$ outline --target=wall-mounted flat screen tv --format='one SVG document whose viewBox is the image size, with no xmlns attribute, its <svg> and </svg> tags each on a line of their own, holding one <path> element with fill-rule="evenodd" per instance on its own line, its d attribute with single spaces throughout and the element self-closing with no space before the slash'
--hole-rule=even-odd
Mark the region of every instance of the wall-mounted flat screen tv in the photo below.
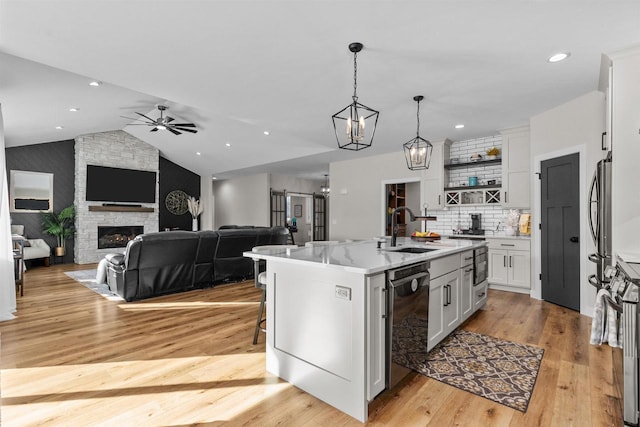
<svg viewBox="0 0 640 427">
<path fill-rule="evenodd" d="M 156 199 L 156 172 L 117 168 L 92 165 L 87 165 L 86 198 L 87 201 L 119 202 L 132 203 L 155 203 Z"/>
</svg>

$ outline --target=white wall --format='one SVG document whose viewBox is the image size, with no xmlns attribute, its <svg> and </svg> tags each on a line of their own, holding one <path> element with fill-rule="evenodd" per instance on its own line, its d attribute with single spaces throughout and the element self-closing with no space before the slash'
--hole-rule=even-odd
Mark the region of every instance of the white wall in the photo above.
<svg viewBox="0 0 640 427">
<path fill-rule="evenodd" d="M 638 184 L 638 174 L 640 167 L 640 117 L 638 104 L 640 97 L 640 46 L 629 50 L 611 55 L 613 63 L 613 91 L 612 98 L 613 102 L 612 139 L 612 213 L 613 217 L 612 228 L 612 247 L 614 255 L 630 253 L 640 256 L 640 192 Z"/>
<path fill-rule="evenodd" d="M 214 182 L 213 189 L 215 204 L 214 230 L 223 225 L 233 224 L 240 225 L 270 226 L 269 214 L 270 204 L 270 198 L 269 177 L 267 173 Z"/>
<path fill-rule="evenodd" d="M 321 193 L 321 188 L 324 184 L 324 180 L 320 181 L 306 179 L 302 179 L 286 175 L 274 174 L 270 174 L 270 185 L 272 189 L 280 191 L 285 190 L 288 192 L 301 193 L 306 193 L 310 194 L 315 193 Z"/>
<path fill-rule="evenodd" d="M 532 171 L 539 172 L 541 161 L 572 153 L 580 152 L 580 203 L 581 211 L 580 222 L 581 262 L 580 271 L 581 285 L 580 310 L 582 314 L 592 316 L 596 290 L 587 281 L 588 275 L 595 273 L 595 265 L 586 259 L 587 255 L 595 250 L 588 227 L 587 211 L 588 189 L 597 161 L 606 154 L 601 148 L 601 135 L 605 128 L 605 98 L 602 92 L 594 91 L 531 118 L 530 122 Z M 531 295 L 535 298 L 541 298 L 540 276 L 540 233 L 537 226 L 540 220 L 540 180 L 532 179 L 532 284 Z"/>
<path fill-rule="evenodd" d="M 411 171 L 407 167 L 403 151 L 400 145 L 397 152 L 345 161 L 331 163 L 330 167 L 331 185 L 331 202 L 329 208 L 329 214 L 330 240 L 357 239 L 367 239 L 383 234 L 384 212 L 383 181 L 409 182 L 422 176 L 421 171 Z"/>
<path fill-rule="evenodd" d="M 211 203 L 214 214 L 212 220 L 213 230 L 224 224 L 270 226 L 270 190 L 285 190 L 290 193 L 319 193 L 324 182 L 297 178 L 291 176 L 265 173 L 219 181 L 214 181 L 212 187 L 213 196 Z M 203 183 L 202 187 L 203 195 L 206 190 Z"/>
<path fill-rule="evenodd" d="M 200 202 L 204 210 L 200 217 L 200 230 L 213 230 L 215 214 L 215 206 L 213 194 L 213 181 L 211 176 L 201 176 L 200 193 Z"/>
</svg>

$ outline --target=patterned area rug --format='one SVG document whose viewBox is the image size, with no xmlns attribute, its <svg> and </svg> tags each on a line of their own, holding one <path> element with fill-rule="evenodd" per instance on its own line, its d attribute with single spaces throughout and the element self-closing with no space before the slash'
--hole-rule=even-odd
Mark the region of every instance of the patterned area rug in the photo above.
<svg viewBox="0 0 640 427">
<path fill-rule="evenodd" d="M 416 350 L 414 346 L 404 346 L 402 342 L 409 342 L 400 337 L 400 343 L 393 341 L 393 361 L 399 364 L 444 383 L 499 403 L 522 412 L 526 412 L 534 387 L 544 352 L 542 348 L 512 342 L 463 330 L 456 330 L 430 352 Z M 413 335 L 410 324 L 415 325 L 415 320 L 403 323 L 408 328 L 400 335 L 407 337 Z M 427 348 L 423 344 L 420 348 Z"/>
<path fill-rule="evenodd" d="M 81 270 L 65 272 L 66 275 L 88 288 L 106 298 L 112 301 L 117 301 L 124 302 L 124 299 L 112 292 L 110 290 L 107 284 L 98 284 L 96 280 L 97 269 L 92 269 L 88 270 Z"/>
</svg>

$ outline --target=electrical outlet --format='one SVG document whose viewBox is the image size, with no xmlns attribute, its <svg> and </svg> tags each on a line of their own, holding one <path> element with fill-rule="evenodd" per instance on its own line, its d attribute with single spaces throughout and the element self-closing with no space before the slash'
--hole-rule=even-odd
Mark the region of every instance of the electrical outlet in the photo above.
<svg viewBox="0 0 640 427">
<path fill-rule="evenodd" d="M 351 289 L 347 287 L 340 286 L 336 286 L 335 289 L 335 294 L 336 298 L 344 299 L 347 300 L 351 300 Z"/>
</svg>

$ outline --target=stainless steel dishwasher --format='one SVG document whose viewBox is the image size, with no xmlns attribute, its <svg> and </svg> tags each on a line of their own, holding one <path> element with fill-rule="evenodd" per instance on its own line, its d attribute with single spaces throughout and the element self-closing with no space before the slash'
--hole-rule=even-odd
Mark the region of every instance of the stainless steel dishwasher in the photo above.
<svg viewBox="0 0 640 427">
<path fill-rule="evenodd" d="M 430 266 L 430 262 L 421 262 L 387 271 L 388 312 L 386 341 L 387 345 L 387 352 L 386 387 L 391 388 L 407 375 L 411 370 L 405 367 L 407 354 L 418 348 L 426 351 L 428 339 L 428 321 Z"/>
</svg>

